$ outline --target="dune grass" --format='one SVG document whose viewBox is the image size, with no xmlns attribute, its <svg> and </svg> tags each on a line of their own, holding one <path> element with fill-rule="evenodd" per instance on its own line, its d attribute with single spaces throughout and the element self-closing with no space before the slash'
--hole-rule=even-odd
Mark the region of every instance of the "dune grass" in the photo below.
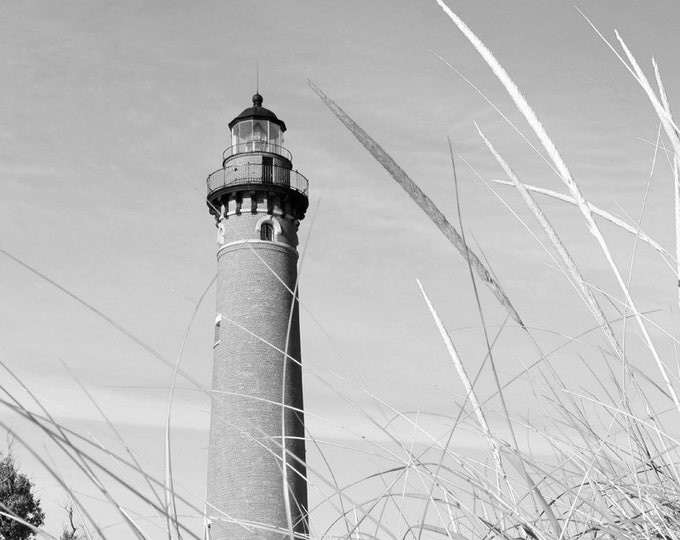
<svg viewBox="0 0 680 540">
<path fill-rule="evenodd" d="M 508 177 L 504 183 L 515 187 L 543 230 L 563 270 L 592 315 L 607 344 L 601 352 L 624 367 L 622 379 L 611 370 L 612 388 L 602 381 L 599 393 L 589 394 L 569 388 L 550 367 L 547 356 L 540 359 L 547 369 L 532 371 L 533 384 L 541 388 L 544 410 L 557 428 L 554 433 L 545 433 L 513 417 L 510 423 L 546 441 L 555 455 L 542 462 L 540 456 L 518 446 L 511 427 L 503 436 L 493 433 L 455 346 L 424 290 L 424 297 L 461 379 L 477 429 L 489 443 L 491 463 L 471 462 L 451 452 L 447 444 L 433 441 L 433 448 L 441 444 L 441 458 L 434 464 L 419 460 L 411 465 L 437 489 L 424 490 L 433 508 L 443 500 L 436 494 L 446 492 L 445 500 L 456 501 L 456 513 L 448 513 L 448 520 L 429 512 L 407 530 L 418 529 L 418 539 L 426 531 L 451 538 L 573 538 L 609 536 L 619 538 L 675 538 L 680 536 L 677 431 L 667 431 L 663 423 L 674 424 L 680 411 L 673 362 L 662 359 L 648 329 L 650 320 L 638 310 L 630 290 L 630 278 L 626 280 L 596 219 L 604 218 L 654 248 L 677 279 L 677 250 L 675 255 L 640 230 L 639 224 L 630 223 L 589 203 L 549 134 L 512 79 L 479 38 L 442 0 L 436 0 L 444 12 L 476 49 L 508 93 L 545 150 L 553 168 L 566 187 L 569 195 L 524 184 L 478 126 L 478 133 Z M 617 333 L 600 305 L 601 290 L 587 281 L 531 192 L 541 193 L 576 206 L 587 229 L 596 240 L 621 291 L 620 310 L 634 320 L 663 381 L 663 395 L 675 412 L 669 421 L 667 409 L 648 398 L 660 388 L 633 367 L 645 358 L 629 358 L 621 332 Z M 678 185 L 678 132 L 656 63 L 652 61 L 657 87 L 656 93 L 621 37 L 615 34 L 624 54 L 619 56 L 645 91 L 658 116 L 670 147 L 677 223 Z M 401 185 L 405 175 L 392 159 L 380 156 L 384 151 L 320 89 L 313 87 L 330 109 Z M 458 472 L 443 466 L 446 461 L 456 463 Z M 506 463 L 512 465 L 516 474 L 508 476 Z M 636 400 L 631 398 L 628 386 L 633 386 Z M 467 244 L 458 250 L 465 256 Z M 438 225 L 435 215 L 425 212 Z M 499 414 L 508 416 L 506 407 Z M 453 430 L 461 419 L 456 418 Z"/>
</svg>

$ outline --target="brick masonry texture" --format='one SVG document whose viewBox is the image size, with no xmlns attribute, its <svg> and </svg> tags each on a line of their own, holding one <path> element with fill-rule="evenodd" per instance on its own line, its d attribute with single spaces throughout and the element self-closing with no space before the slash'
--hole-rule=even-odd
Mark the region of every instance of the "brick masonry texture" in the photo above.
<svg viewBox="0 0 680 540">
<path fill-rule="evenodd" d="M 287 536 L 287 519 L 284 499 L 283 458 L 282 444 L 285 436 L 288 484 L 295 531 L 302 534 L 306 532 L 307 491 L 304 462 L 305 456 L 302 385 L 298 305 L 292 295 L 297 277 L 297 221 L 279 215 L 270 217 L 281 225 L 281 233 L 271 242 L 261 241 L 256 225 L 274 206 L 265 193 L 254 193 L 255 205 L 251 204 L 250 195 L 243 195 L 242 213 L 228 217 L 224 223 L 224 246 L 218 252 L 217 310 L 222 314 L 219 334 L 220 340 L 214 350 L 213 391 L 209 452 L 207 501 L 219 511 L 209 508 L 212 540 L 279 540 Z M 284 403 L 300 411 L 282 408 L 282 399 Z M 291 358 L 285 359 L 285 349 Z"/>
</svg>

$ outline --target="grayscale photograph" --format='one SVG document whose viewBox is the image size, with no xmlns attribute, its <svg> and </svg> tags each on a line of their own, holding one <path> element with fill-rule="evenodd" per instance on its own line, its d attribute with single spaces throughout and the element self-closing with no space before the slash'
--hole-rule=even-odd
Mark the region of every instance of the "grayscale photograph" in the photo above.
<svg viewBox="0 0 680 540">
<path fill-rule="evenodd" d="M 340 3 L 305 0 L 62 0 L 1 1 L 0 8 L 0 540 L 680 540 L 680 32 L 680 2 L 623 0 L 348 0 Z"/>
</svg>

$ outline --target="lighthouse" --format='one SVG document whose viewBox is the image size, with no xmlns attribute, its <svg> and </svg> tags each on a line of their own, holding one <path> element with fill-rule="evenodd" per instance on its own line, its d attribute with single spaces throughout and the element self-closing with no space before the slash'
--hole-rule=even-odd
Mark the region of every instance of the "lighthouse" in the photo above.
<svg viewBox="0 0 680 540">
<path fill-rule="evenodd" d="M 211 540 L 279 540 L 289 537 L 291 529 L 297 539 L 307 535 L 307 493 L 297 272 L 298 252 L 298 227 L 308 207 L 308 180 L 293 168 L 291 154 L 284 146 L 285 123 L 263 105 L 263 97 L 258 93 L 252 97 L 252 104 L 229 123 L 230 145 L 223 154 L 222 167 L 207 177 L 207 205 L 217 224 L 217 315 L 215 322 L 207 494 L 207 534 Z"/>
</svg>

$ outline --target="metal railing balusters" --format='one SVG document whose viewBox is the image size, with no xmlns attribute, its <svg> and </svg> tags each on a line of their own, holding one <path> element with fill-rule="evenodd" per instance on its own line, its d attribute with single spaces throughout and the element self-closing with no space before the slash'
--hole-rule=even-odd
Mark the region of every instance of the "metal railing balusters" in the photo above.
<svg viewBox="0 0 680 540">
<path fill-rule="evenodd" d="M 285 147 L 271 143 L 259 141 L 249 141 L 251 142 L 241 143 L 228 147 L 223 153 L 223 160 L 237 154 L 260 153 L 262 152 L 276 154 L 292 161 L 292 155 Z"/>
<path fill-rule="evenodd" d="M 209 175 L 207 179 L 208 195 L 224 187 L 251 184 L 270 184 L 288 187 L 306 195 L 308 190 L 308 180 L 298 171 L 275 165 L 263 165 L 259 163 L 247 163 L 223 167 L 215 171 Z"/>
</svg>

